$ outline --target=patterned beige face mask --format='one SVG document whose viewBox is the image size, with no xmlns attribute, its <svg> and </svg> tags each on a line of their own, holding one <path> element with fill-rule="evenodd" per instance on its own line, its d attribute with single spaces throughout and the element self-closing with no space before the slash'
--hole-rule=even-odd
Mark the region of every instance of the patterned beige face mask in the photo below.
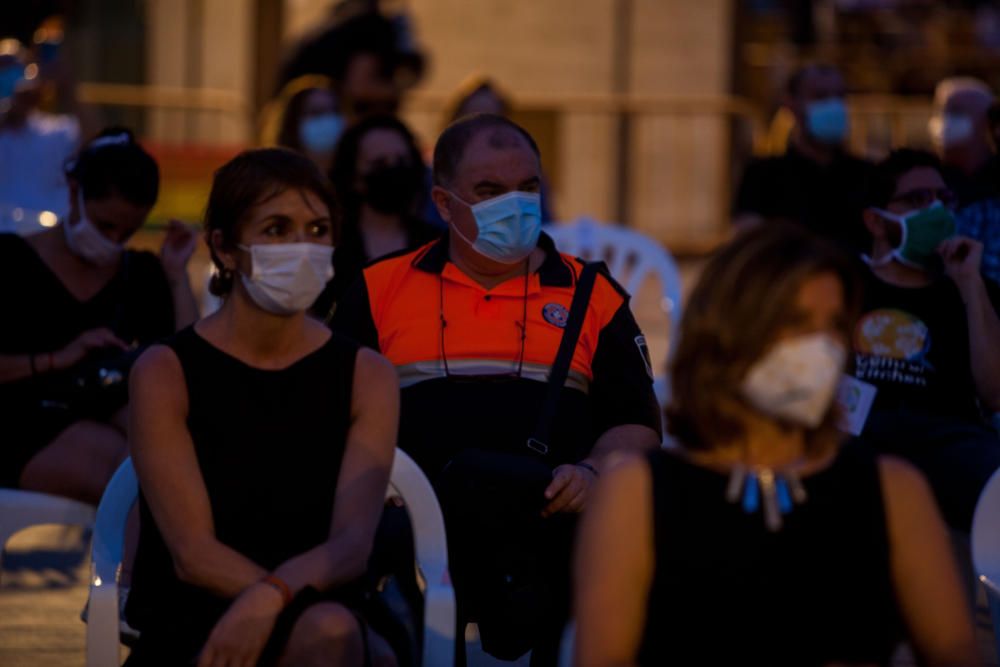
<svg viewBox="0 0 1000 667">
<path fill-rule="evenodd" d="M 847 354 L 845 347 L 828 333 L 817 333 L 780 341 L 751 367 L 741 387 L 742 395 L 755 409 L 768 416 L 809 428 L 816 428 L 825 416 L 833 400 Z"/>
</svg>

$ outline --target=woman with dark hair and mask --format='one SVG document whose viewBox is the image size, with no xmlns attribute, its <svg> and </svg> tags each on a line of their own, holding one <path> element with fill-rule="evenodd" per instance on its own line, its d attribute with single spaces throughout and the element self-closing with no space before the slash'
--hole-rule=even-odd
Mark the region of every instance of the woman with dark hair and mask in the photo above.
<svg viewBox="0 0 1000 667">
<path fill-rule="evenodd" d="M 383 357 L 335 334 L 305 313 L 330 278 L 338 211 L 324 176 L 307 158 L 286 149 L 261 149 L 242 153 L 216 172 L 205 216 L 206 239 L 218 272 L 211 289 L 225 298 L 219 310 L 144 353 L 132 373 L 129 445 L 140 487 L 140 536 L 126 618 L 141 634 L 128 665 L 327 665 L 350 666 L 396 664 L 384 639 L 369 628 L 363 614 L 367 591 L 358 581 L 366 569 L 382 507 L 395 448 L 400 393 L 394 369 Z"/>
<path fill-rule="evenodd" d="M 860 308 L 860 282 L 849 259 L 799 228 L 767 224 L 738 237 L 708 263 L 684 313 L 679 346 L 672 364 L 673 404 L 667 409 L 667 426 L 679 446 L 620 462 L 601 481 L 581 524 L 575 572 L 576 664 L 582 667 L 619 665 L 763 665 L 776 666 L 887 665 L 904 632 L 923 664 L 936 667 L 980 664 L 971 619 L 946 528 L 926 481 L 910 464 L 855 445 L 840 447 L 834 398 L 847 358 L 850 334 Z"/>
<path fill-rule="evenodd" d="M 403 122 L 392 116 L 370 116 L 345 131 L 337 148 L 330 176 L 344 209 L 343 235 L 334 257 L 335 276 L 312 309 L 313 315 L 328 320 L 338 300 L 348 286 L 361 275 L 362 270 L 369 262 L 392 253 L 419 247 L 439 236 L 440 231 L 418 218 L 416 213 L 426 196 L 427 171 L 413 135 Z"/>
<path fill-rule="evenodd" d="M 324 174 L 331 169 L 337 144 L 344 128 L 344 120 L 338 110 L 337 97 L 333 90 L 332 83 L 327 77 L 316 75 L 306 75 L 293 80 L 284 87 L 279 95 L 268 103 L 262 114 L 261 142 L 263 146 L 280 146 L 300 152 L 314 162 Z"/>
<path fill-rule="evenodd" d="M 0 235 L 0 281 L 4 286 L 1 304 L 5 323 L 0 329 L 0 409 L 6 429 L 0 453 L 0 484 L 67 496 L 97 504 L 105 485 L 126 454 L 125 430 L 128 370 L 137 350 L 193 322 L 198 312 L 186 269 L 196 243 L 196 233 L 177 221 L 171 221 L 159 255 L 125 249 L 125 244 L 144 223 L 158 197 L 159 171 L 155 160 L 136 142 L 130 130 L 109 127 L 66 164 L 69 198 L 69 216 L 30 236 Z"/>
</svg>

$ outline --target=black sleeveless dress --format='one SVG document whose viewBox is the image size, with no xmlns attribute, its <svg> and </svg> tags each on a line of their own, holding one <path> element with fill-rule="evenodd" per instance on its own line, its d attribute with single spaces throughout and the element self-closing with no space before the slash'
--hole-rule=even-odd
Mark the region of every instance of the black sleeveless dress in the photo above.
<svg viewBox="0 0 1000 667">
<path fill-rule="evenodd" d="M 842 450 L 830 467 L 803 480 L 809 500 L 791 510 L 779 532 L 768 532 L 760 514 L 745 514 L 740 506 L 725 501 L 728 476 L 691 464 L 667 452 L 654 452 L 649 458 L 653 484 L 655 572 L 647 606 L 647 622 L 640 650 L 639 665 L 718 665 L 821 666 L 833 661 L 887 664 L 902 632 L 890 577 L 889 549 L 880 480 L 874 454 L 851 446 Z"/>
<path fill-rule="evenodd" d="M 337 483 L 349 429 L 353 375 L 358 346 L 336 334 L 321 348 L 281 371 L 253 368 L 210 344 L 190 326 L 166 342 L 178 356 L 184 373 L 189 400 L 188 426 L 209 498 L 217 539 L 268 570 L 328 539 Z M 145 498 L 140 494 L 141 531 L 132 584 L 126 610 L 127 621 L 142 634 L 129 660 L 129 665 L 190 664 L 231 602 L 179 580 Z M 295 618 L 280 618 L 266 653 L 279 653 Z M 305 610 L 294 602 L 285 612 Z"/>
</svg>

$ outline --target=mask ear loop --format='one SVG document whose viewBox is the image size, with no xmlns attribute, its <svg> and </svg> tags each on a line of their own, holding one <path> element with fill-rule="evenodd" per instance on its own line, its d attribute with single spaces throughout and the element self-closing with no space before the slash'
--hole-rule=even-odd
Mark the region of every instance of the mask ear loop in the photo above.
<svg viewBox="0 0 1000 667">
<path fill-rule="evenodd" d="M 901 232 L 901 236 L 900 243 L 887 254 L 875 259 L 869 255 L 862 253 L 861 258 L 864 263 L 869 266 L 874 267 L 884 266 L 889 264 L 894 260 L 908 266 L 914 267 L 913 264 L 901 258 L 898 253 L 899 249 L 905 246 L 908 235 L 908 227 L 905 216 L 897 216 L 889 212 L 879 208 L 873 208 L 874 211 L 886 220 L 890 222 L 894 222 L 900 226 Z"/>
</svg>

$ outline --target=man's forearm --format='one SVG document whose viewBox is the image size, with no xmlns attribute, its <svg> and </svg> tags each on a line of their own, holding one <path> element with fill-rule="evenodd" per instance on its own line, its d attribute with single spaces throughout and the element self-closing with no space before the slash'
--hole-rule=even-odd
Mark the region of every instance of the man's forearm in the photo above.
<svg viewBox="0 0 1000 667">
<path fill-rule="evenodd" d="M 983 281 L 978 279 L 961 288 L 962 297 L 965 304 L 969 334 L 970 364 L 977 391 L 986 408 L 991 411 L 1000 411 L 1000 321 L 991 302 Z"/>
</svg>

